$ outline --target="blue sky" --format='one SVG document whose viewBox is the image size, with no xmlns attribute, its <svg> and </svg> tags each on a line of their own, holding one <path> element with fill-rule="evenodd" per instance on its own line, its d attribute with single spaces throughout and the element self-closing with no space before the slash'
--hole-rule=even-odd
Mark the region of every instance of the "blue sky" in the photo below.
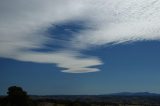
<svg viewBox="0 0 160 106">
<path fill-rule="evenodd" d="M 8 86 L 17 85 L 21 86 L 25 89 L 31 94 L 89 94 L 103 94 L 115 92 L 121 92 L 125 91 L 136 92 L 144 92 L 144 91 L 160 93 L 159 89 L 160 89 L 159 83 L 160 79 L 159 75 L 160 73 L 159 68 L 160 70 L 159 62 L 160 64 L 160 58 L 159 56 L 160 52 L 159 48 L 160 42 L 153 41 L 151 42 L 137 42 L 129 44 L 125 44 L 97 49 L 86 52 L 86 54 L 98 56 L 102 57 L 105 64 L 100 67 L 101 71 L 93 73 L 74 74 L 68 73 L 63 73 L 58 70 L 61 70 L 52 64 L 41 64 L 26 62 L 22 62 L 9 59 L 5 59 L 1 58 L 0 60 L 1 68 L 0 80 L 1 86 L 1 94 L 5 93 Z"/>
<path fill-rule="evenodd" d="M 0 72 L 0 93 L 1 95 L 5 94 L 7 87 L 14 85 L 21 86 L 31 94 L 45 95 L 50 94 L 104 94 L 116 92 L 130 91 L 131 92 L 144 92 L 144 91 L 160 93 L 159 77 L 160 71 L 159 62 L 160 64 L 160 41 L 159 43 L 160 35 L 159 29 L 160 27 L 159 20 L 160 14 L 158 10 L 160 10 L 160 1 L 150 0 L 151 1 L 143 0 L 139 1 L 121 0 L 94 0 L 96 1 L 88 0 L 76 1 L 54 0 L 38 0 L 16 0 L 12 3 L 8 0 L 7 0 L 0 3 L 0 13 L 2 14 L 0 20 L 0 65 L 1 63 Z"/>
</svg>

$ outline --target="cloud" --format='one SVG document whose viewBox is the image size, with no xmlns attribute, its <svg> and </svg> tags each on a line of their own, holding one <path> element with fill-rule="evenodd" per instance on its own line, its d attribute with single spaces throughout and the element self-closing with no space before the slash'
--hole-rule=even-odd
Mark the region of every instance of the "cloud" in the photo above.
<svg viewBox="0 0 160 106">
<path fill-rule="evenodd" d="M 101 4 L 92 9 L 95 11 L 92 14 L 91 18 L 93 22 L 92 25 L 92 29 L 83 31 L 77 35 L 77 36 L 73 42 L 79 42 L 79 46 L 75 45 L 74 44 L 75 48 L 87 48 L 91 46 L 100 45 L 98 46 L 105 45 L 106 45 L 110 43 L 116 44 L 121 43 L 132 41 L 147 40 L 159 40 L 160 38 L 160 30 L 159 32 L 160 25 L 159 16 L 160 18 L 160 14 L 159 10 L 160 10 L 159 4 L 160 6 L 160 1 L 156 0 L 152 0 L 146 1 L 148 0 L 143 0 L 139 1 L 135 0 L 129 1 L 131 0 L 110 0 L 104 1 L 106 0 L 101 0 Z M 93 6 L 98 4 L 92 4 Z"/>
<path fill-rule="evenodd" d="M 89 72 L 93 72 L 100 71 L 99 69 L 95 68 L 90 68 L 90 66 L 102 65 L 101 64 L 103 63 L 97 58 L 93 57 L 83 58 L 84 57 L 80 54 L 75 52 L 67 51 L 58 51 L 60 52 L 48 53 L 37 53 L 33 52 L 27 53 L 21 53 L 24 55 L 19 55 L 19 56 L 15 58 L 22 61 L 34 62 L 41 63 L 46 63 L 57 64 L 58 67 L 61 67 L 65 69 L 66 70 L 62 70 L 62 72 L 79 73 Z"/>
<path fill-rule="evenodd" d="M 106 45 L 111 43 L 115 44 L 143 40 L 160 40 L 160 23 L 159 19 L 160 15 L 160 0 L 143 0 L 139 1 L 135 0 L 74 0 L 15 0 L 12 2 L 9 0 L 5 0 L 0 2 L 0 14 L 1 12 L 0 21 L 0 57 L 16 59 L 16 60 L 25 61 L 57 64 L 58 67 L 64 68 L 63 72 L 77 73 L 88 72 L 94 72 L 100 70 L 97 68 L 91 68 L 91 67 L 99 65 L 103 63 L 99 58 L 91 56 L 86 57 L 85 54 L 81 54 L 81 51 L 87 49 L 94 46 L 99 47 L 102 45 Z M 74 37 L 69 37 L 70 40 L 63 44 L 64 46 L 61 50 L 48 52 L 40 52 L 30 51 L 33 49 L 46 48 L 45 44 L 47 44 L 51 42 L 56 45 L 57 41 L 56 43 L 53 38 L 59 35 L 53 35 L 52 39 L 45 30 L 56 25 L 72 21 L 82 21 L 88 22 L 84 25 L 89 28 L 74 33 Z"/>
<path fill-rule="evenodd" d="M 54 24 L 59 24 L 61 23 L 79 18 L 81 19 L 80 17 L 83 10 L 83 5 L 77 1 L 75 2 L 60 0 L 26 0 L 28 1 L 22 0 L 16 0 L 13 2 L 8 1 L 10 0 L 4 0 L 6 1 L 1 1 L 0 5 L 0 11 L 1 15 L 0 22 L 0 57 L 10 58 L 22 61 L 27 61 L 41 63 L 48 63 L 57 64 L 58 67 L 64 68 L 63 72 L 77 73 L 88 72 L 92 72 L 99 71 L 99 69 L 95 68 L 89 68 L 90 66 L 99 65 L 101 64 L 101 61 L 97 58 L 90 57 L 86 58 L 82 58 L 80 54 L 72 52 L 60 51 L 53 52 L 51 53 L 47 53 L 31 52 L 30 49 L 45 48 L 45 46 L 44 45 L 48 43 L 51 39 L 45 32 L 46 30 Z"/>
</svg>

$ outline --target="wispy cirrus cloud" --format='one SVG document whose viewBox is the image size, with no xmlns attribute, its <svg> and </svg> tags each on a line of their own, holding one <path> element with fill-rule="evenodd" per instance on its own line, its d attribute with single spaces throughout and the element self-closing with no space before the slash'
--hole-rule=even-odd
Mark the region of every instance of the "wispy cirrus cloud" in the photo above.
<svg viewBox="0 0 160 106">
<path fill-rule="evenodd" d="M 159 22 L 160 13 L 160 9 L 159 4 L 160 6 L 160 1 L 156 0 L 148 0 L 150 1 L 144 0 L 139 1 L 135 0 L 130 1 L 128 0 L 106 0 L 108 1 L 101 0 L 101 2 L 96 4 L 92 4 L 90 5 L 95 5 L 94 12 L 92 12 L 92 16 L 93 21 L 92 25 L 93 29 L 83 31 L 76 37 L 75 41 L 82 42 L 77 45 L 81 48 L 86 48 L 89 46 L 101 45 L 105 45 L 109 43 L 114 43 L 114 44 L 126 42 L 130 41 L 147 40 L 159 40 L 160 38 L 160 32 L 159 30 L 160 26 Z"/>
<path fill-rule="evenodd" d="M 81 54 L 81 51 L 89 48 L 96 45 L 96 46 L 106 45 L 110 43 L 114 43 L 115 44 L 132 41 L 147 40 L 160 40 L 160 23 L 159 19 L 160 15 L 160 0 L 143 0 L 139 1 L 135 0 L 129 1 L 131 0 L 73 0 L 34 0 L 15 0 L 12 2 L 9 0 L 4 1 L 0 1 L 0 14 L 1 12 L 0 21 L 0 57 L 16 59 L 16 60 L 25 61 L 57 64 L 58 67 L 64 68 L 63 72 L 79 73 L 88 72 L 92 72 L 99 71 L 99 68 L 94 68 L 91 66 L 95 66 L 103 64 L 103 63 L 99 58 L 91 56 L 86 57 L 85 54 Z M 72 31 L 73 36 L 66 35 L 67 41 L 62 43 L 55 40 L 59 35 L 53 32 L 52 38 L 50 37 L 48 31 L 47 33 L 48 28 L 53 27 L 60 24 L 66 23 L 72 21 L 84 21 L 85 29 L 78 31 Z M 57 43 L 61 43 L 62 47 L 58 50 L 51 51 L 47 52 L 42 51 L 40 52 L 32 51 L 33 49 L 46 48 L 45 44 L 52 43 L 57 46 Z"/>
</svg>

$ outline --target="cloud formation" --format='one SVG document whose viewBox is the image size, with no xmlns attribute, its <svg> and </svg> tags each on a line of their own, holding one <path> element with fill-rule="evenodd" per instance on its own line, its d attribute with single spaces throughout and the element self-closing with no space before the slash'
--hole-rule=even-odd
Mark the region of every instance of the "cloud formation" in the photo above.
<svg viewBox="0 0 160 106">
<path fill-rule="evenodd" d="M 85 54 L 81 54 L 81 51 L 89 48 L 93 46 L 97 47 L 102 45 L 106 45 L 110 43 L 116 44 L 121 43 L 132 41 L 147 40 L 160 40 L 160 23 L 159 19 L 160 15 L 160 0 L 143 0 L 139 1 L 135 0 L 74 0 L 15 0 L 11 2 L 10 0 L 5 0 L 0 2 L 0 14 L 1 12 L 0 21 L 0 57 L 6 58 L 10 58 L 22 61 L 27 61 L 41 63 L 46 63 L 57 64 L 57 66 L 63 68 L 62 72 L 78 73 L 99 71 L 98 67 L 97 69 L 92 67 L 103 64 L 103 63 L 99 58 L 91 56 L 86 57 Z M 49 44 L 52 39 L 54 45 L 54 37 L 59 35 L 54 35 L 51 39 L 46 30 L 52 26 L 72 21 L 82 21 L 80 20 L 88 22 L 84 26 L 90 27 L 78 32 L 74 33 L 74 37 L 70 37 L 68 42 L 63 44 L 64 46 L 61 50 L 48 52 L 40 52 L 30 51 L 33 49 L 41 48 L 45 48 L 45 44 Z M 57 43 L 55 40 L 55 44 Z"/>
</svg>

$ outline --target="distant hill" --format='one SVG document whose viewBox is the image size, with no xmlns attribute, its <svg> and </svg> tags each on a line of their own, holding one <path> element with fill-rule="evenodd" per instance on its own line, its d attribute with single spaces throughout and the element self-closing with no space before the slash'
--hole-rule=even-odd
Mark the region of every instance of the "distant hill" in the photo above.
<svg viewBox="0 0 160 106">
<path fill-rule="evenodd" d="M 108 94 L 106 95 L 117 96 L 160 96 L 160 94 L 147 92 L 119 92 L 121 93 L 116 93 Z"/>
</svg>

